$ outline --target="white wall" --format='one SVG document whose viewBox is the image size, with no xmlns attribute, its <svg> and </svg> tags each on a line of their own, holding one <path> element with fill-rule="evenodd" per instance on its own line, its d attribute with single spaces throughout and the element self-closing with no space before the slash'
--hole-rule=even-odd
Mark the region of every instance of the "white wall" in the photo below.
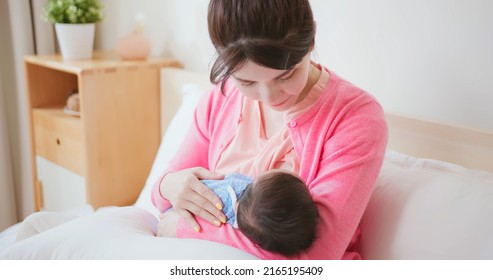
<svg viewBox="0 0 493 280">
<path fill-rule="evenodd" d="M 490 108 L 493 102 L 493 56 L 493 0 L 372 0 L 311 0 L 317 26 L 316 53 L 314 58 L 355 84 L 369 91 L 379 99 L 385 110 L 447 123 L 493 131 L 493 114 Z M 153 55 L 170 55 L 180 59 L 187 69 L 207 73 L 214 53 L 208 37 L 206 19 L 208 0 L 140 0 L 103 0 L 106 6 L 106 20 L 98 26 L 96 48 L 113 49 L 118 39 L 132 29 L 135 12 L 144 12 L 148 18 L 147 33 L 153 44 Z"/>
<path fill-rule="evenodd" d="M 320 60 L 337 71 L 341 75 L 373 93 L 380 101 L 386 110 L 393 111 L 448 123 L 477 127 L 493 131 L 493 80 L 491 76 L 493 72 L 493 0 L 407 0 L 393 1 L 387 0 L 360 1 L 356 0 L 336 1 L 312 0 L 314 11 L 318 24 L 318 51 Z"/>
<path fill-rule="evenodd" d="M 208 1 L 204 0 L 138 0 L 101 0 L 105 7 L 105 18 L 103 22 L 98 24 L 97 27 L 95 47 L 102 49 L 114 49 L 119 39 L 132 31 L 135 25 L 135 14 L 141 12 L 146 15 L 146 26 L 145 33 L 152 42 L 152 56 L 172 56 L 180 60 L 184 65 L 186 69 L 207 73 L 209 64 L 214 54 L 214 50 L 209 40 L 206 21 Z"/>
</svg>

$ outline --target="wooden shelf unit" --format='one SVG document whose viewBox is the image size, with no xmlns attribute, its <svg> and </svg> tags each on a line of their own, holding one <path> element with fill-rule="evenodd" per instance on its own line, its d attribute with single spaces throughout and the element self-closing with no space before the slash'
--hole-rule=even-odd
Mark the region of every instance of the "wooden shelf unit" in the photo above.
<svg viewBox="0 0 493 280">
<path fill-rule="evenodd" d="M 112 52 L 96 51 L 91 60 L 65 61 L 58 55 L 26 56 L 24 60 L 25 67 L 31 136 L 31 150 L 36 210 L 64 210 L 54 204 L 45 206 L 43 196 L 54 191 L 43 191 L 43 188 L 61 189 L 70 196 L 71 182 L 65 182 L 59 186 L 47 186 L 40 177 L 48 178 L 58 176 L 59 171 L 51 175 L 41 174 L 38 167 L 39 157 L 57 166 L 58 170 L 65 170 L 69 176 L 82 177 L 85 191 L 85 199 L 75 198 L 74 201 L 88 203 L 97 208 L 110 205 L 122 206 L 134 203 L 144 185 L 160 143 L 160 68 L 165 67 L 181 67 L 175 59 L 156 58 L 143 61 L 122 61 Z M 79 91 L 80 109 L 80 117 L 69 115 L 63 111 L 69 94 L 74 90 Z M 64 208 L 79 206 L 65 203 Z M 66 195 L 58 199 L 66 199 Z M 58 201 L 52 197 L 50 201 Z"/>
</svg>

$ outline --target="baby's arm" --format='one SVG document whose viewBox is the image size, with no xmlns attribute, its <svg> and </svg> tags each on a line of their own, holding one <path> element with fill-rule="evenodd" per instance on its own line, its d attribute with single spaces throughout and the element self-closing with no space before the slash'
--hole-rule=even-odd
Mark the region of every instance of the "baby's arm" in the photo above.
<svg viewBox="0 0 493 280">
<path fill-rule="evenodd" d="M 176 230 L 178 221 L 180 217 L 174 210 L 168 210 L 160 215 L 160 221 L 158 222 L 156 236 L 161 237 L 176 237 Z"/>
</svg>

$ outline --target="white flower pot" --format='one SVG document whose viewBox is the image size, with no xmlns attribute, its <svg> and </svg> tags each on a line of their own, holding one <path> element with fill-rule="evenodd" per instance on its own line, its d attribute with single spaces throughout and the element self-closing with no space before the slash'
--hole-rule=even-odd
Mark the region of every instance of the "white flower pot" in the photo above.
<svg viewBox="0 0 493 280">
<path fill-rule="evenodd" d="M 95 25 L 94 23 L 82 24 L 68 24 L 56 23 L 55 26 L 56 32 L 60 47 L 61 52 L 63 59 L 69 60 L 82 59 L 87 59 L 92 57 L 93 45 L 94 41 Z"/>
</svg>

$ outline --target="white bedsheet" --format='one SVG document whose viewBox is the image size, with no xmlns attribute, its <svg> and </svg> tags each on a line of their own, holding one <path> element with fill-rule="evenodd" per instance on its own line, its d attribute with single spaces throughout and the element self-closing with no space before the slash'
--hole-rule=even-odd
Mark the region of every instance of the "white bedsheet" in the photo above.
<svg viewBox="0 0 493 280">
<path fill-rule="evenodd" d="M 49 230 L 16 243 L 0 252 L 0 259 L 89 259 L 93 260 L 104 259 L 158 259 L 162 260 L 167 259 L 179 260 L 190 259 L 198 260 L 203 259 L 256 259 L 255 257 L 238 249 L 214 242 L 200 240 L 156 237 L 155 233 L 158 220 L 149 212 L 137 206 L 130 206 L 126 207 L 113 207 L 100 210 L 65 223 Z"/>
<path fill-rule="evenodd" d="M 1 252 L 8 247 L 15 243 L 16 237 L 20 224 L 21 223 L 18 223 L 8 228 L 1 232 L 0 233 L 0 252 Z"/>
</svg>

